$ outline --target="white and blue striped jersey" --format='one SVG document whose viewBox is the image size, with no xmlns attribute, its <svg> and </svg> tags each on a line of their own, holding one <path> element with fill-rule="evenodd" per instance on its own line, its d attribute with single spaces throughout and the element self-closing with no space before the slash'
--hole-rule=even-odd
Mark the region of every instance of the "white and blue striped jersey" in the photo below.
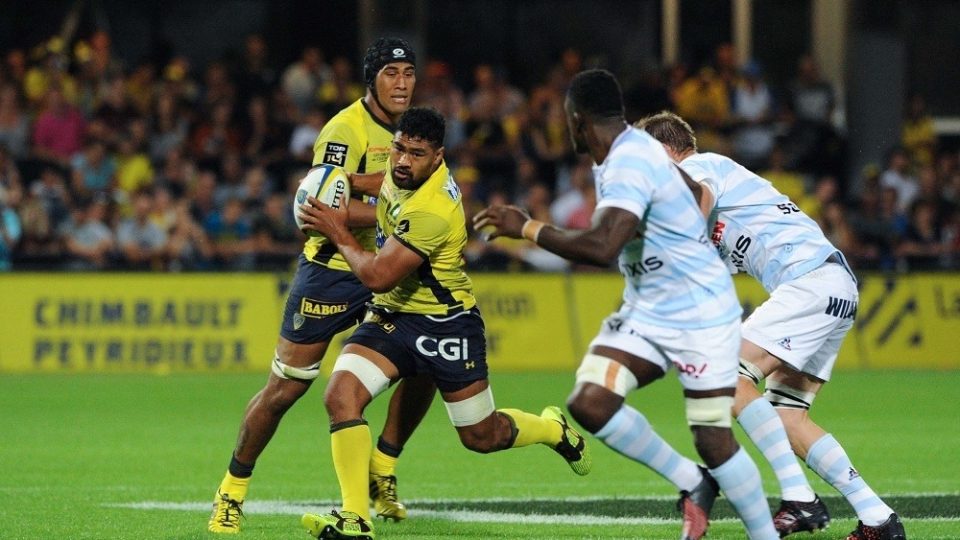
<svg viewBox="0 0 960 540">
<path fill-rule="evenodd" d="M 804 213 L 769 182 L 727 157 L 712 153 L 699 153 L 686 158 L 679 164 L 693 179 L 709 188 L 717 198 L 712 217 L 712 240 L 731 273 L 744 272 L 759 280 L 769 293 L 780 285 L 821 266 L 830 255 L 839 252 L 824 235 L 818 224 Z"/>
<path fill-rule="evenodd" d="M 706 237 L 706 223 L 692 194 L 660 143 L 644 131 L 629 127 L 615 139 L 605 161 L 593 168 L 598 198 L 597 209 L 613 207 L 629 211 L 640 219 L 636 237 L 626 244 L 619 256 L 619 268 L 625 279 L 622 314 L 639 321 L 669 328 L 705 328 L 727 323 L 739 318 L 742 311 L 733 287 L 732 279 Z"/>
</svg>

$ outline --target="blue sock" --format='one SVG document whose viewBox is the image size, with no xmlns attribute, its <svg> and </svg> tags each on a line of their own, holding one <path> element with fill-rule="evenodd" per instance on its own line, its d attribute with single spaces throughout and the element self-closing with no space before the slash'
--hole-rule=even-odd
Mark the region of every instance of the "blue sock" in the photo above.
<svg viewBox="0 0 960 540">
<path fill-rule="evenodd" d="M 657 434 L 644 416 L 632 407 L 625 405 L 594 435 L 610 447 L 625 456 L 649 467 L 674 484 L 680 490 L 691 491 L 699 484 L 703 477 L 696 464 L 691 460 L 681 455 Z"/>
<path fill-rule="evenodd" d="M 806 460 L 809 467 L 841 493 L 855 510 L 860 521 L 869 526 L 876 526 L 887 520 L 893 510 L 882 501 L 860 476 L 843 449 L 832 435 L 826 434 L 815 442 L 809 449 Z"/>
<path fill-rule="evenodd" d="M 723 493 L 733 506 L 743 522 L 751 539 L 755 540 L 778 539 L 779 535 L 774 527 L 769 506 L 763 492 L 759 470 L 744 449 L 741 447 L 732 457 L 715 469 L 709 470 L 719 485 Z"/>
<path fill-rule="evenodd" d="M 737 419 L 745 432 L 771 465 L 780 485 L 782 499 L 790 501 L 810 502 L 815 499 L 815 495 L 801 468 L 791 447 L 781 419 L 767 399 L 757 398 L 743 409 Z"/>
</svg>

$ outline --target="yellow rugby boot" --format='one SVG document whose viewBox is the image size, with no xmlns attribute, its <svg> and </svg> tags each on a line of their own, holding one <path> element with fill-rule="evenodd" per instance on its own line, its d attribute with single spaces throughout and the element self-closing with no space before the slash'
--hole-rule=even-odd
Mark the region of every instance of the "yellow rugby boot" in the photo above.
<svg viewBox="0 0 960 540">
<path fill-rule="evenodd" d="M 407 515 L 407 511 L 404 505 L 398 501 L 397 494 L 397 479 L 395 475 L 377 475 L 371 473 L 369 477 L 370 481 L 369 486 L 371 499 L 374 505 L 374 511 L 375 515 L 386 520 L 392 520 L 396 522 L 406 519 Z"/>
</svg>

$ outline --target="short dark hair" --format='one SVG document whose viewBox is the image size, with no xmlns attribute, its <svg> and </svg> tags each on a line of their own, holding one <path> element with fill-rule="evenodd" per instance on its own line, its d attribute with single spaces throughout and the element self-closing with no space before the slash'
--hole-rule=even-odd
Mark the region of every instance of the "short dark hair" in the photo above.
<svg viewBox="0 0 960 540">
<path fill-rule="evenodd" d="M 445 121 L 443 116 L 433 108 L 423 107 L 414 107 L 407 110 L 401 117 L 398 123 L 397 131 L 411 138 L 424 140 L 436 148 L 442 147 L 445 134 Z"/>
<path fill-rule="evenodd" d="M 599 69 L 593 69 L 580 72 L 573 79 L 567 94 L 577 112 L 596 118 L 623 118 L 625 115 L 621 88 L 615 76 L 610 71 Z"/>
<path fill-rule="evenodd" d="M 376 77 L 380 70 L 386 65 L 393 62 L 408 62 L 416 67 L 416 55 L 409 43 L 401 38 L 391 38 L 381 37 L 366 50 L 363 62 L 363 71 L 364 81 L 367 87 L 373 88 Z"/>
<path fill-rule="evenodd" d="M 684 152 L 690 150 L 697 152 L 697 141 L 692 127 L 678 115 L 669 111 L 662 112 L 643 118 L 634 123 L 634 127 L 645 130 L 656 139 L 677 152 Z"/>
</svg>

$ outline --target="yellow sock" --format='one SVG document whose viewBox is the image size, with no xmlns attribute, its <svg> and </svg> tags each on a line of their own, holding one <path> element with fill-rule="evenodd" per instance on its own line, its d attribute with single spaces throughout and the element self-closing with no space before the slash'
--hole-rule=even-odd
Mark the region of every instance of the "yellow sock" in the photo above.
<svg viewBox="0 0 960 540">
<path fill-rule="evenodd" d="M 555 447 L 562 439 L 562 428 L 558 422 L 516 409 L 498 409 L 499 413 L 504 414 L 511 418 L 518 431 L 517 436 L 512 447 L 521 447 L 539 443 Z"/>
<path fill-rule="evenodd" d="M 371 435 L 369 427 L 365 421 L 361 424 L 339 429 L 334 426 L 331 436 L 331 454 L 340 485 L 343 502 L 342 506 L 343 510 L 357 513 L 366 520 L 370 522 L 369 501 L 369 469 L 371 446 Z"/>
<path fill-rule="evenodd" d="M 370 473 L 381 476 L 388 476 L 395 475 L 395 469 L 398 458 L 390 456 L 384 453 L 378 448 L 374 447 L 372 453 L 370 463 Z"/>
<path fill-rule="evenodd" d="M 220 494 L 227 494 L 230 499 L 240 502 L 244 500 L 247 493 L 250 477 L 244 478 L 238 478 L 232 475 L 228 471 L 225 476 L 220 485 L 219 490 Z"/>
</svg>

